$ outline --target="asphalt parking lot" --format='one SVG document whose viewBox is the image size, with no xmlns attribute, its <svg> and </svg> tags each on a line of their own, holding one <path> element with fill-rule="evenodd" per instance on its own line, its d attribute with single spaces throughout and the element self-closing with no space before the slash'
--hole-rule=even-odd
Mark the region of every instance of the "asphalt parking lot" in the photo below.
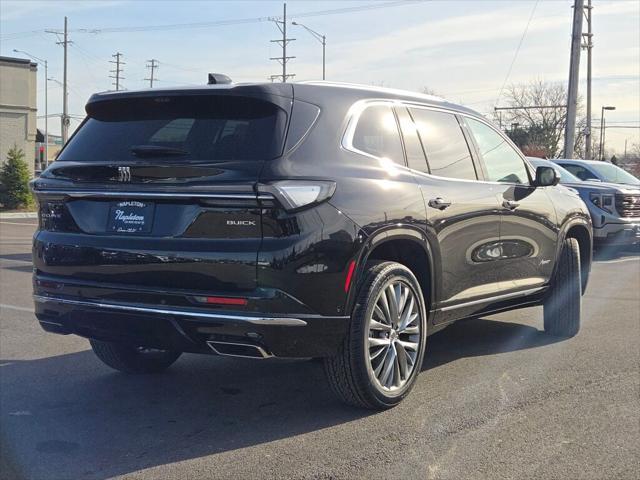
<svg viewBox="0 0 640 480">
<path fill-rule="evenodd" d="M 111 371 L 94 357 L 85 339 L 43 333 L 32 314 L 30 246 L 35 220 L 0 220 L 0 438 L 2 479 L 104 479 L 118 476 L 138 479 L 231 478 L 441 478 L 445 479 L 488 478 L 536 478 L 571 479 L 638 478 L 640 467 L 640 258 L 637 252 L 599 253 L 584 302 L 583 327 L 578 337 L 561 342 L 542 334 L 542 309 L 531 308 L 456 324 L 430 338 L 422 376 L 408 399 L 392 411 L 377 413 L 347 408 L 334 399 L 324 380 L 321 364 L 314 362 L 236 360 L 209 356 L 185 355 L 163 375 L 128 376 Z"/>
</svg>

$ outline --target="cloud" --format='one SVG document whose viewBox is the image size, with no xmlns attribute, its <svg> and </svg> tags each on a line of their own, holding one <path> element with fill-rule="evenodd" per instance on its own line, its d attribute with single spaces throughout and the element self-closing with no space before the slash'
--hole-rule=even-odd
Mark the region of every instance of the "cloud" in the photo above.
<svg viewBox="0 0 640 480">
<path fill-rule="evenodd" d="M 634 1 L 621 1 L 614 3 L 602 3 L 594 6 L 593 14 L 595 18 L 595 16 L 612 15 L 616 15 L 628 13 L 640 13 L 640 2 Z"/>
<path fill-rule="evenodd" d="M 0 3 L 3 22 L 20 19 L 31 16 L 35 14 L 41 15 L 47 11 L 56 12 L 64 12 L 67 14 L 78 11 L 105 8 L 109 8 L 127 3 L 125 1 L 119 0 L 87 1 L 65 1 L 57 2 L 41 0 L 2 0 Z"/>
<path fill-rule="evenodd" d="M 506 10 L 502 8 L 500 10 L 425 22 L 417 25 L 397 30 L 372 38 L 340 44 L 336 48 L 340 53 L 341 60 L 331 68 L 335 71 L 347 71 L 355 68 L 359 70 L 373 68 L 403 59 L 405 63 L 410 57 L 425 59 L 431 57 L 440 62 L 448 60 L 441 55 L 443 49 L 458 45 L 463 57 L 467 56 L 463 46 L 471 43 L 475 48 L 478 44 L 493 42 L 498 43 L 503 40 L 516 39 L 521 35 L 527 20 L 527 15 L 523 15 L 523 10 L 513 8 Z M 567 24 L 567 16 L 549 16 L 533 20 L 529 29 L 529 37 Z"/>
</svg>

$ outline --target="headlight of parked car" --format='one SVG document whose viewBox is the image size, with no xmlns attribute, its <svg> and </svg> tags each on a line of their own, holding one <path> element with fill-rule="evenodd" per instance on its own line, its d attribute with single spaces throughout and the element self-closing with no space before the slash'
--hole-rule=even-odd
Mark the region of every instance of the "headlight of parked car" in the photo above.
<svg viewBox="0 0 640 480">
<path fill-rule="evenodd" d="M 614 194 L 603 194 L 592 192 L 590 194 L 590 199 L 593 204 L 599 208 L 610 213 L 614 213 Z"/>
</svg>

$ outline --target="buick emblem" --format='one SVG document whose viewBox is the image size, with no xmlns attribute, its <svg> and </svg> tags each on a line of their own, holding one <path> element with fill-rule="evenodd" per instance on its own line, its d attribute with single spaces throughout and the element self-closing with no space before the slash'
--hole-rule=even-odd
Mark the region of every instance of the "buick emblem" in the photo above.
<svg viewBox="0 0 640 480">
<path fill-rule="evenodd" d="M 118 181 L 123 182 L 130 182 L 131 180 L 131 174 L 130 167 L 126 166 L 127 167 L 118 167 Z"/>
</svg>

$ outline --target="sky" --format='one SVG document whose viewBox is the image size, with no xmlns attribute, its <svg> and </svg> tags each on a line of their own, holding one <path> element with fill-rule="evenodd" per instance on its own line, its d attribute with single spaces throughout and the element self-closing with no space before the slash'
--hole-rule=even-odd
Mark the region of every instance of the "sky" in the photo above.
<svg viewBox="0 0 640 480">
<path fill-rule="evenodd" d="M 426 87 L 444 97 L 487 114 L 505 102 L 500 93 L 504 85 L 534 81 L 568 82 L 573 0 L 504 0 L 330 1 L 287 1 L 288 17 L 326 36 L 326 67 L 328 80 L 384 86 L 419 91 Z M 56 35 L 45 30 L 62 30 L 65 14 L 69 23 L 69 110 L 74 128 L 84 116 L 84 104 L 93 92 L 113 89 L 109 71 L 114 68 L 112 54 L 123 53 L 125 89 L 148 88 L 148 59 L 158 59 L 157 86 L 197 85 L 206 83 L 207 72 L 226 73 L 236 82 L 266 81 L 270 75 L 281 73 L 279 63 L 268 59 L 282 54 L 278 44 L 269 41 L 282 36 L 270 18 L 282 15 L 283 2 L 267 0 L 258 1 L 54 0 L 0 0 L 0 55 L 26 58 L 13 49 L 23 50 L 49 62 L 49 114 L 62 112 L 62 94 L 63 50 Z M 626 145 L 640 144 L 640 0 L 593 0 L 593 126 L 599 125 L 601 105 L 614 105 L 617 110 L 606 112 L 607 129 L 606 134 L 607 148 L 621 155 Z M 289 24 L 289 55 L 295 56 L 287 66 L 295 81 L 320 79 L 322 74 L 322 44 L 305 30 Z M 44 113 L 45 70 L 39 67 L 38 114 Z M 579 95 L 586 95 L 586 54 L 582 54 Z M 59 133 L 59 119 L 50 119 L 50 133 Z M 44 127 L 44 119 L 39 119 L 39 127 Z"/>
</svg>

